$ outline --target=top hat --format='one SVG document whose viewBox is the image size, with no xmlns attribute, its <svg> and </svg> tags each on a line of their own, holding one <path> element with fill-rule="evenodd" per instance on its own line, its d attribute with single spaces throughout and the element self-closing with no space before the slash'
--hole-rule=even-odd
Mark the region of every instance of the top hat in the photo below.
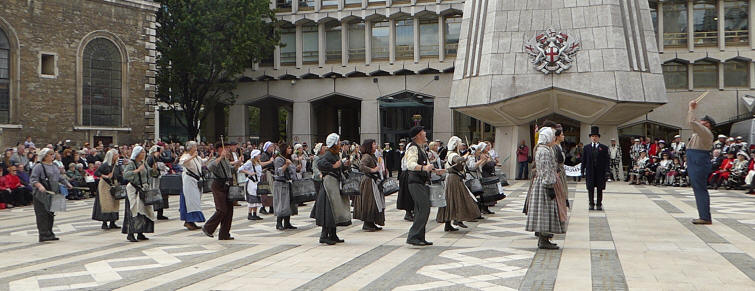
<svg viewBox="0 0 755 291">
<path fill-rule="evenodd" d="M 600 137 L 599 128 L 600 127 L 595 126 L 591 126 L 591 131 L 589 135 L 590 137 L 594 135 L 598 135 L 596 136 Z"/>
</svg>

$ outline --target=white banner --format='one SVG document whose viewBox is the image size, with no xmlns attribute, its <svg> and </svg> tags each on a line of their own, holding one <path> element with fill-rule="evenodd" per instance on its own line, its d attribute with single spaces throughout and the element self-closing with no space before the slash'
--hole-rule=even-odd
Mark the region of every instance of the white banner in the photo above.
<svg viewBox="0 0 755 291">
<path fill-rule="evenodd" d="M 574 166 L 572 166 L 564 165 L 566 176 L 574 177 L 578 177 L 581 176 L 581 163 Z"/>
</svg>

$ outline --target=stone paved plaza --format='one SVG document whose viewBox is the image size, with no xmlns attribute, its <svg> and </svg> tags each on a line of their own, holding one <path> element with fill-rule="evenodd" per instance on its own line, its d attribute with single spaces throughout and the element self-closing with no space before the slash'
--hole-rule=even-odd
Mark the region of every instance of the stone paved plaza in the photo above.
<svg viewBox="0 0 755 291">
<path fill-rule="evenodd" d="M 236 207 L 232 234 L 235 241 L 220 241 L 208 238 L 198 231 L 188 232 L 177 219 L 178 197 L 171 196 L 171 208 L 166 213 L 172 220 L 158 222 L 148 242 L 129 243 L 119 231 L 102 231 L 98 222 L 90 220 L 92 200 L 69 202 L 69 212 L 56 214 L 54 231 L 62 240 L 52 243 L 37 243 L 33 211 L 30 207 L 0 211 L 0 290 L 175 290 L 389 290 L 518 290 L 755 290 L 755 197 L 732 191 L 712 191 L 713 226 L 694 226 L 688 221 L 697 215 L 691 189 L 629 186 L 624 183 L 609 183 L 605 198 L 605 212 L 588 212 L 584 184 L 570 184 L 572 205 L 567 235 L 556 236 L 554 241 L 565 248 L 555 251 L 537 250 L 535 237 L 524 230 L 525 217 L 521 212 L 527 184 L 518 181 L 507 188 L 509 197 L 492 209 L 497 213 L 477 223 L 469 223 L 470 229 L 445 234 L 442 224 L 428 222 L 428 239 L 436 244 L 430 247 L 410 247 L 404 243 L 410 223 L 402 220 L 403 212 L 395 210 L 395 195 L 388 197 L 387 225 L 382 232 L 366 233 L 361 231 L 361 221 L 338 231 L 346 243 L 335 246 L 317 244 L 320 229 L 304 214 L 292 219 L 298 230 L 281 232 L 274 229 L 275 219 L 270 216 L 259 222 L 247 221 L 245 207 Z M 211 195 L 203 195 L 205 216 L 213 214 Z M 309 212 L 311 204 L 299 210 L 303 214 Z"/>
</svg>

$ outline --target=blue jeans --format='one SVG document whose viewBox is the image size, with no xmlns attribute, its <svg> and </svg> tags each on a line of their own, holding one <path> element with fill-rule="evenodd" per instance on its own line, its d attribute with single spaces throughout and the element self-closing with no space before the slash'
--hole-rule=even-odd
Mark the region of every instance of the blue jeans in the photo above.
<svg viewBox="0 0 755 291">
<path fill-rule="evenodd" d="M 693 189 L 699 214 L 699 218 L 703 220 L 711 221 L 710 204 L 710 199 L 707 187 L 707 179 L 712 169 L 710 153 L 708 151 L 700 150 L 687 150 L 687 169 L 689 180 Z"/>
<path fill-rule="evenodd" d="M 526 161 L 522 162 L 518 162 L 517 173 L 516 179 L 528 179 L 528 162 Z"/>
</svg>

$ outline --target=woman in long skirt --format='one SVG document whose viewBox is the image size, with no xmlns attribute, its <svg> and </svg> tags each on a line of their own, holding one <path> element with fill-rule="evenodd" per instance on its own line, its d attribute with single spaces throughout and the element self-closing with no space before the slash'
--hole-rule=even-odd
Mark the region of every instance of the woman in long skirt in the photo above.
<svg viewBox="0 0 755 291">
<path fill-rule="evenodd" d="M 37 157 L 40 162 L 33 167 L 30 179 L 31 185 L 35 188 L 33 205 L 36 218 L 36 222 L 39 235 L 39 242 L 52 241 L 59 240 L 52 231 L 54 221 L 55 211 L 53 205 L 53 201 L 60 201 L 64 199 L 60 193 L 61 185 L 65 185 L 69 190 L 73 187 L 61 174 L 58 166 L 53 163 L 54 155 L 54 150 L 47 148 L 43 148 L 38 153 Z"/>
<path fill-rule="evenodd" d="M 365 174 L 360 184 L 360 189 L 361 195 L 354 198 L 354 218 L 364 221 L 363 226 L 363 230 L 370 232 L 378 231 L 382 229 L 376 225 L 385 226 L 385 199 L 378 187 L 377 181 L 381 179 L 384 175 L 377 164 L 377 159 L 374 154 L 377 148 L 376 140 L 368 139 L 363 142 L 361 149 L 362 156 L 359 170 Z"/>
<path fill-rule="evenodd" d="M 313 158 L 312 177 L 312 179 L 315 185 L 315 189 L 316 193 L 315 200 L 317 200 L 317 195 L 319 195 L 322 184 L 323 179 L 322 175 L 317 166 L 316 166 L 320 156 L 324 154 L 327 149 L 322 143 L 317 143 L 314 148 L 315 155 Z"/>
<path fill-rule="evenodd" d="M 267 195 L 260 196 L 262 206 L 260 210 L 260 214 L 274 214 L 273 205 L 273 201 L 272 197 L 275 190 L 274 185 L 275 167 L 274 163 L 275 159 L 274 155 L 276 147 L 276 145 L 269 141 L 264 144 L 262 153 L 260 155 L 260 163 L 262 167 L 263 172 L 263 176 L 262 181 L 266 183 L 269 187 L 271 193 Z M 270 209 L 269 212 L 266 209 L 267 206 Z"/>
<path fill-rule="evenodd" d="M 556 189 L 556 198 L 558 205 L 560 222 L 566 223 L 568 212 L 568 187 L 564 167 L 565 156 L 560 144 L 565 138 L 562 129 L 556 129 L 555 134 L 555 143 L 553 147 L 556 156 L 557 168 L 557 177 L 555 191 Z"/>
<path fill-rule="evenodd" d="M 182 190 L 180 194 L 180 203 L 179 205 L 180 219 L 185 222 L 184 225 L 188 230 L 197 230 L 201 228 L 195 222 L 204 222 L 205 218 L 201 209 L 201 197 L 202 191 L 199 185 L 199 181 L 203 181 L 202 170 L 203 165 L 208 159 L 203 159 L 198 156 L 197 142 L 193 141 L 189 141 L 186 145 L 186 152 L 180 157 L 179 162 L 185 170 L 182 173 Z M 203 182 L 209 183 L 207 180 Z"/>
<path fill-rule="evenodd" d="M 119 219 L 119 211 L 120 203 L 110 192 L 112 186 L 119 186 L 124 179 L 121 167 L 117 164 L 118 158 L 118 153 L 117 149 L 110 149 L 106 154 L 104 161 L 96 170 L 95 175 L 100 177 L 98 185 L 98 192 L 94 200 L 92 220 L 102 221 L 102 229 L 114 229 L 121 228 L 114 223 Z"/>
<path fill-rule="evenodd" d="M 149 189 L 148 180 L 152 177 L 160 176 L 155 163 L 151 169 L 147 167 L 145 161 L 146 153 L 143 147 L 136 145 L 132 151 L 131 160 L 124 170 L 124 178 L 130 182 L 126 187 L 127 193 L 124 226 L 127 232 L 127 240 L 131 242 L 135 242 L 148 239 L 143 233 L 154 233 L 154 223 L 156 216 L 152 206 L 150 205 L 145 205 L 136 188 Z M 136 232 L 137 236 L 133 237 Z"/>
<path fill-rule="evenodd" d="M 314 206 L 313 213 L 316 221 L 316 225 L 321 226 L 322 230 L 319 242 L 330 245 L 345 242 L 336 235 L 336 226 L 346 226 L 351 224 L 351 214 L 349 204 L 349 197 L 340 195 L 340 188 L 341 170 L 348 168 L 348 161 L 339 159 L 340 146 L 338 134 L 332 133 L 326 138 L 326 145 L 328 149 L 318 160 L 317 166 L 323 175 L 323 184 Z"/>
<path fill-rule="evenodd" d="M 246 198 L 249 211 L 248 220 L 262 220 L 262 218 L 257 215 L 257 211 L 258 207 L 262 207 L 261 200 L 257 193 L 257 185 L 262 176 L 262 168 L 259 161 L 260 151 L 255 149 L 251 152 L 249 161 L 247 161 L 238 169 L 239 173 L 245 174 L 248 178 L 245 186 L 246 192 Z"/>
<path fill-rule="evenodd" d="M 463 141 L 459 138 L 455 136 L 448 141 L 448 150 L 445 167 L 447 171 L 445 192 L 446 196 L 446 207 L 439 207 L 436 218 L 437 223 L 445 223 L 444 231 L 458 231 L 451 224 L 452 222 L 459 227 L 466 228 L 464 221 L 472 221 L 480 217 L 480 210 L 474 197 L 464 183 L 466 159 L 461 156 L 458 151 L 458 147 Z"/>
<path fill-rule="evenodd" d="M 550 127 L 544 127 L 539 132 L 538 144 L 535 150 L 534 160 L 538 175 L 532 182 L 532 187 L 528 194 L 526 231 L 532 231 L 537 233 L 539 238 L 538 247 L 542 249 L 558 249 L 557 245 L 549 241 L 549 234 L 557 234 L 565 232 L 564 224 L 559 219 L 559 211 L 555 192 L 557 171 L 556 173 L 556 161 L 552 146 L 555 144 L 554 130 Z"/>
<path fill-rule="evenodd" d="M 280 146 L 281 151 L 279 156 L 275 158 L 274 162 L 276 175 L 274 184 L 273 199 L 274 212 L 277 218 L 276 229 L 280 230 L 291 229 L 298 229 L 290 223 L 290 216 L 298 214 L 297 204 L 293 202 L 291 190 L 291 181 L 296 179 L 297 168 L 291 160 L 292 148 L 286 144 Z"/>
</svg>

